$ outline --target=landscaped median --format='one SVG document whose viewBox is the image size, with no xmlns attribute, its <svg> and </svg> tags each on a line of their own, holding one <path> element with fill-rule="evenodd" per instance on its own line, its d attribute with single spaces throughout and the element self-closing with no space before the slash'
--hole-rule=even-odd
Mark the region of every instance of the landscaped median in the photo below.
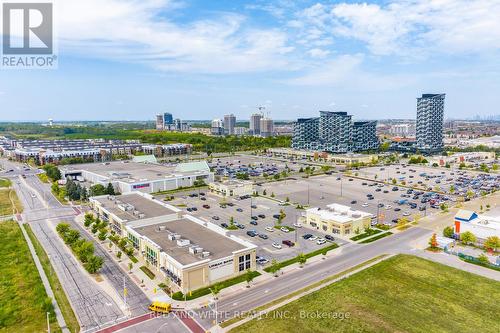
<svg viewBox="0 0 500 333">
<path fill-rule="evenodd" d="M 393 234 L 392 232 L 384 232 L 386 233 L 379 234 L 376 236 L 366 239 L 365 240 L 360 242 L 360 244 L 364 244 L 373 242 L 379 239 L 389 236 Z"/>
<path fill-rule="evenodd" d="M 383 231 L 376 229 L 368 229 L 363 233 L 355 236 L 351 238 L 350 239 L 350 240 L 355 241 L 366 238 L 379 233 Z"/>
<path fill-rule="evenodd" d="M 317 250 L 302 255 L 299 255 L 293 258 L 280 262 L 276 262 L 265 268 L 264 271 L 270 273 L 274 273 L 278 271 L 282 268 L 293 264 L 298 262 L 305 257 L 306 260 L 313 257 L 321 254 L 325 254 L 329 251 L 334 250 L 332 249 L 338 248 L 338 244 L 334 243 Z"/>
<path fill-rule="evenodd" d="M 67 297 L 56 274 L 55 273 L 48 256 L 36 237 L 28 224 L 23 224 L 24 227 L 35 249 L 35 251 L 42 265 L 57 302 L 67 325 L 68 329 L 72 332 L 77 332 L 80 330 L 80 326 Z"/>
<path fill-rule="evenodd" d="M 185 295 L 180 291 L 173 294 L 172 297 L 175 300 L 181 301 L 186 300 L 191 300 L 210 294 L 214 289 L 218 291 L 245 281 L 249 282 L 255 278 L 261 275 L 258 271 L 247 271 L 246 273 L 230 279 L 205 287 L 192 291 Z"/>
</svg>

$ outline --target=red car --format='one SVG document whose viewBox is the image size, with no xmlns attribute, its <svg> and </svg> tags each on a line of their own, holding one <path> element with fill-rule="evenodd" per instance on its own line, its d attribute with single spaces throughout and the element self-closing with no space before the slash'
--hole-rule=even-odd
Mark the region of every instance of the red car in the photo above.
<svg viewBox="0 0 500 333">
<path fill-rule="evenodd" d="M 282 244 L 286 245 L 290 247 L 293 247 L 295 245 L 294 242 L 293 242 L 289 240 L 284 240 L 283 239 Z"/>
<path fill-rule="evenodd" d="M 210 207 L 210 206 L 206 204 L 202 206 L 204 207 L 203 208 L 209 209 Z"/>
</svg>

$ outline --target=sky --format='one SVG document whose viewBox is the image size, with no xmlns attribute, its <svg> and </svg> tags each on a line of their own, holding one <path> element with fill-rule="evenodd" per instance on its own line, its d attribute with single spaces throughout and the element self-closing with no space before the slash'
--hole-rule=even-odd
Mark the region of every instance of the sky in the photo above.
<svg viewBox="0 0 500 333">
<path fill-rule="evenodd" d="M 262 105 L 273 119 L 293 119 L 319 115 L 318 110 L 347 111 L 357 119 L 415 118 L 416 98 L 423 93 L 446 93 L 445 118 L 460 118 L 500 114 L 500 0 L 440 0 L 336 1 L 141 0 L 54 0 L 58 50 L 58 68 L 53 70 L 28 70 L 0 69 L 0 121 L 63 120 L 153 120 L 156 113 L 168 112 L 181 119 L 214 119 L 233 112 L 238 119 L 245 120 Z"/>
</svg>

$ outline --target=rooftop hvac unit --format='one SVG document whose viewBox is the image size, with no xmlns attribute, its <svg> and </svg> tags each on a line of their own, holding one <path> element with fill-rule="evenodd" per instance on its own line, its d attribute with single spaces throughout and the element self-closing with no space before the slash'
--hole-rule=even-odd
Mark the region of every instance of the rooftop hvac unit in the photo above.
<svg viewBox="0 0 500 333">
<path fill-rule="evenodd" d="M 172 240 L 176 240 L 180 239 L 181 236 L 178 234 L 169 234 L 168 237 L 168 239 L 174 241 Z"/>
<path fill-rule="evenodd" d="M 139 213 L 139 211 L 138 210 L 134 210 L 133 213 L 133 215 L 138 215 Z"/>
<path fill-rule="evenodd" d="M 127 207 L 126 206 L 121 204 L 117 204 L 117 206 L 120 210 L 125 211 L 127 210 Z"/>
<path fill-rule="evenodd" d="M 189 249 L 189 253 L 193 255 L 197 253 L 196 250 L 196 248 L 194 247 L 190 247 Z"/>
<path fill-rule="evenodd" d="M 339 213 L 341 213 L 341 215 L 346 216 L 347 215 L 347 211 L 343 211 Z"/>
<path fill-rule="evenodd" d="M 200 253 L 203 252 L 203 248 L 201 247 L 195 247 L 195 251 L 196 253 Z"/>
<path fill-rule="evenodd" d="M 143 213 L 139 213 L 138 217 L 141 219 L 145 217 L 145 214 Z"/>
<path fill-rule="evenodd" d="M 202 258 L 205 258 L 209 256 L 210 254 L 210 252 L 208 251 L 203 251 L 202 254 Z"/>
<path fill-rule="evenodd" d="M 186 246 L 190 244 L 190 241 L 187 239 L 178 239 L 177 241 L 177 245 L 181 247 L 182 247 Z"/>
<path fill-rule="evenodd" d="M 160 226 L 159 227 L 159 231 L 165 231 L 166 230 L 166 226 L 162 226 L 164 225 Z"/>
</svg>

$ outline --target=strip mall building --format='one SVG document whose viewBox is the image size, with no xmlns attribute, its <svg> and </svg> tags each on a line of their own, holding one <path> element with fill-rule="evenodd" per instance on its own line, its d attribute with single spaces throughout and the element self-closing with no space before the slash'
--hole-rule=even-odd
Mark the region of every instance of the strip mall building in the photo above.
<svg viewBox="0 0 500 333">
<path fill-rule="evenodd" d="M 155 270 L 170 280 L 184 293 L 243 274 L 248 270 L 256 270 L 256 245 L 228 233 L 228 231 L 214 224 L 183 213 L 180 209 L 157 200 L 150 195 L 145 193 L 134 192 L 118 196 L 102 196 L 90 198 L 91 205 L 97 215 L 110 223 L 111 228 L 120 235 L 127 238 L 142 258 Z"/>
</svg>

